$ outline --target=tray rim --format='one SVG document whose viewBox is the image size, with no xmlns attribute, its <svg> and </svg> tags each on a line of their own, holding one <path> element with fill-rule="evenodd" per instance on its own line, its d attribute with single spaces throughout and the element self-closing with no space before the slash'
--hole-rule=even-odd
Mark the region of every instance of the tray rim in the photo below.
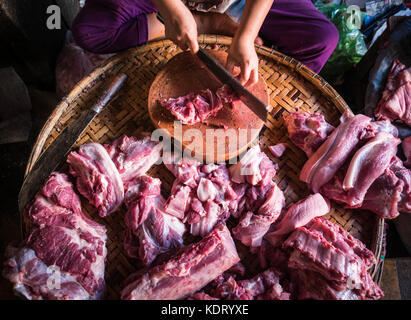
<svg viewBox="0 0 411 320">
<path fill-rule="evenodd" d="M 172 41 L 164 39 L 160 39 L 135 47 L 126 50 L 115 55 L 96 68 L 88 75 L 78 82 L 67 96 L 63 97 L 48 118 L 39 133 L 32 147 L 26 167 L 24 175 L 25 178 L 33 167 L 35 163 L 40 157 L 45 144 L 51 132 L 64 112 L 73 108 L 73 104 L 86 88 L 89 88 L 91 83 L 96 80 L 119 64 L 130 55 L 136 55 L 157 48 L 173 45 L 177 47 Z M 347 110 L 353 113 L 345 101 L 329 83 L 319 75 L 297 60 L 271 48 L 261 45 L 255 45 L 256 52 L 285 66 L 295 71 L 323 93 L 337 108 L 342 113 Z M 381 280 L 384 259 L 381 254 L 383 248 L 384 228 L 385 220 L 375 215 L 375 222 L 373 236 L 371 240 L 370 250 L 374 253 L 377 262 L 371 267 L 369 271 L 374 280 L 379 284 Z M 200 45 L 219 45 L 230 46 L 233 37 L 217 35 L 211 35 L 205 34 L 198 37 L 198 41 Z M 20 215 L 21 230 L 23 230 L 23 219 Z"/>
</svg>

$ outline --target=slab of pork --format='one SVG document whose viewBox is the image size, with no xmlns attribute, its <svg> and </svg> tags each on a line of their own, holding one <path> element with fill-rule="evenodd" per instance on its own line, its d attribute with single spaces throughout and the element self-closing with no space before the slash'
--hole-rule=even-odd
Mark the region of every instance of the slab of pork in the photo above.
<svg viewBox="0 0 411 320">
<path fill-rule="evenodd" d="M 154 300 L 183 299 L 193 294 L 215 278 L 236 264 L 240 259 L 230 233 L 225 224 L 218 224 L 215 229 L 206 236 L 200 241 L 185 248 L 175 255 L 167 262 L 153 268 L 130 283 L 124 288 L 121 295 L 122 299 L 131 300 Z"/>
</svg>

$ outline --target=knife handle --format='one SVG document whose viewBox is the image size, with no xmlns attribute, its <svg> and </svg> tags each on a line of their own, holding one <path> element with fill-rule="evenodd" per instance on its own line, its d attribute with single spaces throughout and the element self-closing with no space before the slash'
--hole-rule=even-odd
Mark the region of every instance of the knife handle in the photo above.
<svg viewBox="0 0 411 320">
<path fill-rule="evenodd" d="M 103 94 L 92 108 L 92 110 L 96 112 L 97 114 L 101 112 L 110 99 L 115 95 L 122 86 L 127 78 L 127 75 L 123 73 L 116 75 L 114 79 L 110 84 L 104 91 Z"/>
</svg>

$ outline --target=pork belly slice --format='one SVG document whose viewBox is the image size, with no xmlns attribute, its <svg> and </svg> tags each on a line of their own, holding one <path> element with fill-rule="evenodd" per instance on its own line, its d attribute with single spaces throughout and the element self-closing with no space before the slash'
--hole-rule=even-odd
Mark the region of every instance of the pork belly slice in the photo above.
<svg viewBox="0 0 411 320">
<path fill-rule="evenodd" d="M 147 176 L 141 176 L 132 180 L 134 184 L 129 184 L 126 194 L 126 203 L 127 211 L 125 215 L 125 224 L 127 228 L 124 240 L 124 247 L 128 255 L 135 258 L 139 257 L 144 264 L 148 266 L 160 255 L 170 255 L 183 245 L 183 235 L 185 231 L 185 225 L 178 219 L 164 212 L 164 200 L 161 195 L 161 180 Z"/>
<path fill-rule="evenodd" d="M 357 145 L 360 140 L 365 134 L 369 126 L 371 119 L 361 114 L 353 116 L 352 114 L 346 111 L 341 118 L 341 123 L 326 140 L 308 160 L 303 167 L 300 174 L 300 180 L 307 183 L 313 192 L 317 193 L 323 185 L 330 181 L 337 171 L 341 167 Z"/>
<path fill-rule="evenodd" d="M 369 267 L 376 261 L 373 255 L 359 240 L 354 238 L 339 226 L 320 217 L 313 219 L 307 226 L 298 228 L 287 238 L 282 247 L 290 252 L 290 258 L 288 264 L 290 268 L 304 271 L 313 272 L 324 278 L 331 288 L 339 292 L 341 292 L 351 289 L 360 299 L 377 299 L 383 296 L 381 289 L 372 280 L 368 272 Z"/>
<path fill-rule="evenodd" d="M 115 165 L 104 147 L 97 143 L 88 143 L 80 146 L 77 152 L 71 152 L 66 159 L 70 167 L 70 172 L 76 179 L 76 185 L 78 190 L 84 197 L 88 199 L 91 204 L 97 208 L 100 216 L 104 217 L 117 210 L 120 206 L 124 198 L 124 189 L 121 177 Z"/>
<path fill-rule="evenodd" d="M 252 185 L 256 185 L 258 184 L 265 185 L 269 184 L 272 179 L 275 175 L 278 168 L 267 156 L 264 152 L 261 151 L 260 147 L 257 145 L 247 151 L 242 157 L 240 161 L 232 165 L 229 169 L 230 175 L 232 182 L 237 183 L 248 183 Z"/>
<path fill-rule="evenodd" d="M 87 300 L 92 298 L 89 292 L 85 290 L 79 281 L 69 273 L 61 272 L 58 279 L 59 285 L 55 280 L 52 273 L 55 269 L 48 267 L 43 261 L 38 258 L 33 250 L 25 247 L 21 248 L 17 248 L 12 246 L 8 246 L 5 255 L 6 261 L 3 268 L 3 276 L 13 284 L 13 289 L 16 294 L 30 300 Z"/>
<path fill-rule="evenodd" d="M 278 218 L 285 203 L 283 192 L 280 189 L 275 183 L 272 183 L 272 187 L 267 191 L 264 203 L 259 207 L 254 207 L 259 210 L 254 214 L 253 212 L 249 211 L 245 213 L 236 227 L 232 229 L 234 237 L 243 243 L 245 246 L 256 247 L 260 246 L 263 238 L 269 229 L 272 223 L 274 223 Z"/>
<path fill-rule="evenodd" d="M 184 124 L 188 124 L 191 125 L 200 122 L 204 122 L 211 116 L 215 116 L 222 107 L 223 109 L 223 105 L 219 97 L 209 89 L 205 89 L 198 93 L 190 93 L 184 96 L 178 97 L 176 98 L 160 99 L 160 104 L 168 110 L 179 120 Z"/>
<path fill-rule="evenodd" d="M 65 279 L 70 284 L 73 278 L 82 286 L 82 290 L 74 288 L 78 297 L 94 299 L 100 297 L 104 290 L 105 285 L 104 280 L 105 259 L 107 251 L 105 244 L 107 236 L 105 227 L 96 223 L 85 217 L 81 210 L 80 198 L 76 195 L 73 186 L 65 174 L 55 172 L 51 175 L 24 212 L 24 218 L 27 222 L 29 236 L 25 241 L 25 249 L 15 249 L 11 250 L 20 257 L 10 257 L 9 262 L 17 268 L 15 262 L 23 265 L 30 260 L 35 265 L 40 277 L 44 267 L 56 266 L 64 275 Z M 32 299 L 49 298 L 56 298 L 56 292 L 46 292 L 40 278 L 37 284 L 29 275 L 24 275 L 25 270 L 19 270 L 20 274 L 26 278 L 26 280 L 14 278 L 15 286 L 23 288 L 29 292 L 36 292 Z M 88 292 L 87 297 L 82 294 L 83 290 Z M 28 281 L 23 284 L 17 282 L 21 280 Z M 22 262 L 23 256 L 29 260 Z M 31 286 L 39 285 L 39 288 L 31 288 Z"/>
<path fill-rule="evenodd" d="M 280 158 L 283 154 L 287 148 L 289 146 L 285 143 L 280 143 L 273 146 L 270 146 L 268 147 L 270 151 L 275 157 Z"/>
<path fill-rule="evenodd" d="M 278 224 L 274 226 L 274 230 L 266 234 L 265 238 L 270 242 L 272 246 L 277 246 L 284 238 L 288 234 L 295 230 L 296 228 L 304 226 L 316 217 L 322 216 L 328 213 L 330 209 L 330 205 L 328 201 L 322 197 L 320 193 L 316 193 L 291 205 Z"/>
<path fill-rule="evenodd" d="M 215 278 L 236 264 L 240 259 L 230 233 L 225 224 L 218 224 L 212 232 L 211 232 L 200 241 L 185 248 L 176 254 L 168 261 L 151 269 L 146 273 L 141 275 L 122 290 L 121 298 L 127 300 L 160 300 L 183 299 L 195 293 Z"/>
<path fill-rule="evenodd" d="M 397 60 L 394 60 L 388 75 L 386 86 L 383 92 L 382 97 L 375 111 L 375 115 L 377 119 L 387 119 L 391 121 L 395 121 L 398 120 L 411 126 L 411 68 L 408 68 Z"/>
<path fill-rule="evenodd" d="M 133 136 L 129 137 L 124 135 L 113 141 L 113 143 L 104 145 L 117 169 L 122 179 L 123 183 L 125 183 L 135 177 L 143 175 L 160 159 L 162 151 L 163 145 L 161 142 L 151 140 L 151 133 L 143 132 L 138 138 Z"/>
<path fill-rule="evenodd" d="M 411 166 L 411 136 L 409 136 L 402 141 L 402 147 L 405 158 L 406 156 L 406 160 L 404 163 L 405 166 L 410 168 Z"/>
<path fill-rule="evenodd" d="M 302 113 L 294 112 L 284 116 L 284 120 L 290 139 L 294 144 L 305 152 L 309 158 L 320 146 L 326 139 L 329 134 L 334 130 L 334 127 L 325 121 L 324 116 L 320 114 L 311 114 L 307 112 Z"/>
<path fill-rule="evenodd" d="M 353 158 L 352 158 L 342 185 L 343 189 L 347 191 L 346 203 L 351 207 L 360 207 L 369 188 L 376 179 L 389 167 L 391 159 L 394 157 L 397 151 L 397 147 L 401 142 L 400 138 L 395 138 L 390 133 L 380 132 L 374 138 L 370 140 L 354 154 Z"/>
</svg>

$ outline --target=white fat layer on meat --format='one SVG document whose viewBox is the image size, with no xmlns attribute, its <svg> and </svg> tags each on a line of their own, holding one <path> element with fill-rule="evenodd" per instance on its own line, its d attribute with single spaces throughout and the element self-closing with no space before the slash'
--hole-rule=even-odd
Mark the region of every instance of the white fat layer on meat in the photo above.
<svg viewBox="0 0 411 320">
<path fill-rule="evenodd" d="M 214 200 L 218 192 L 214 185 L 209 179 L 201 178 L 197 189 L 197 196 L 200 201 L 204 202 L 208 200 Z"/>
</svg>

